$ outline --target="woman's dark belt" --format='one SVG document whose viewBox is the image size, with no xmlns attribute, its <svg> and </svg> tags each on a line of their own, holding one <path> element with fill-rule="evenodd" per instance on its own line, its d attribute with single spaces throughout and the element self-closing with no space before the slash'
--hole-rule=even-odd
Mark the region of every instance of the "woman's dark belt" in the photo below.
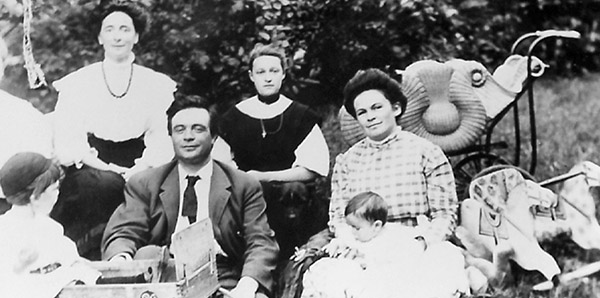
<svg viewBox="0 0 600 298">
<path fill-rule="evenodd" d="M 388 219 L 388 223 L 389 222 L 399 223 L 405 226 L 407 226 L 414 227 L 418 225 L 417 218 L 415 217 L 401 217 L 403 218 L 398 218 Z"/>
<path fill-rule="evenodd" d="M 88 133 L 88 141 L 89 145 L 98 151 L 98 158 L 107 163 L 113 163 L 125 167 L 133 167 L 136 159 L 141 157 L 145 148 L 144 139 L 144 135 L 134 138 L 119 142 L 116 142 L 99 138 L 92 133 Z"/>
<path fill-rule="evenodd" d="M 52 272 L 62 266 L 61 265 L 61 264 L 57 262 L 55 262 L 39 268 L 30 271 L 30 274 L 45 274 L 50 273 Z"/>
</svg>

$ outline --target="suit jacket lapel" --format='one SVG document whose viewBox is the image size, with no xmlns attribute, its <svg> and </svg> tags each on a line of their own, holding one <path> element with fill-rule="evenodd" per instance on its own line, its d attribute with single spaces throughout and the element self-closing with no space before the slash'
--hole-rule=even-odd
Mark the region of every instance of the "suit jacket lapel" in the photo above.
<svg viewBox="0 0 600 298">
<path fill-rule="evenodd" d="M 171 235 L 173 234 L 177 222 L 178 216 L 180 196 L 179 183 L 179 176 L 177 168 L 177 164 L 175 161 L 174 165 L 168 173 L 166 177 L 161 186 L 159 196 L 167 218 L 168 228 L 167 235 Z M 166 242 L 170 242 L 170 236 L 169 237 Z"/>
<path fill-rule="evenodd" d="M 217 162 L 213 162 L 213 173 L 211 179 L 209 194 L 209 215 L 214 225 L 218 225 L 220 221 L 226 206 L 230 197 L 230 191 L 229 189 L 231 185 L 229 179 L 221 167 Z"/>
</svg>

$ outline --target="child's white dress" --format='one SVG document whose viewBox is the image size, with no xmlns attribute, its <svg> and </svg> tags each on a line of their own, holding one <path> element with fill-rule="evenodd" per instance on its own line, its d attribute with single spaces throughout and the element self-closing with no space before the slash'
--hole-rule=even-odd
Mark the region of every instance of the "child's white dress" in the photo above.
<svg viewBox="0 0 600 298">
<path fill-rule="evenodd" d="M 418 261 L 423 253 L 421 245 L 414 239 L 416 230 L 398 224 L 387 223 L 379 235 L 368 242 L 353 244 L 362 256 L 353 260 L 333 258 L 323 258 L 314 263 L 306 272 L 303 279 L 304 290 L 302 294 L 302 298 L 317 298 L 376 297 L 381 298 L 390 297 L 403 297 L 405 292 L 414 294 L 412 288 L 414 271 Z"/>
<path fill-rule="evenodd" d="M 79 261 L 84 261 L 79 257 L 75 243 L 64 235 L 62 226 L 48 216 L 39 216 L 33 217 L 25 212 L 32 212 L 22 207 L 15 207 L 0 216 L 0 238 L 3 243 L 0 248 L 0 298 L 48 298 L 55 297 L 63 287 L 75 280 L 81 280 L 93 283 L 100 274 L 82 266 L 77 266 Z"/>
<path fill-rule="evenodd" d="M 462 293 L 468 293 L 468 283 L 464 267 L 464 258 L 455 246 L 447 242 L 442 242 L 432 245 L 423 252 L 423 246 L 414 237 L 420 234 L 418 229 L 394 223 L 387 223 L 381 233 L 370 241 L 354 244 L 363 257 L 352 260 L 331 258 L 324 258 L 314 263 L 306 272 L 303 279 L 304 289 L 302 293 L 302 298 L 400 298 L 404 297 L 417 298 L 445 298 L 458 297 Z M 443 259 L 443 263 L 438 262 Z"/>
</svg>

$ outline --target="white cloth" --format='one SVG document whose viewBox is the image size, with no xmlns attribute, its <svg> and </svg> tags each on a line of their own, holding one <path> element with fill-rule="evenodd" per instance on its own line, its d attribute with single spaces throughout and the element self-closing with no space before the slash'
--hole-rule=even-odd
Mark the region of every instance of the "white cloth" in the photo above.
<svg viewBox="0 0 600 298">
<path fill-rule="evenodd" d="M 296 149 L 295 152 L 296 159 L 291 167 L 301 166 L 314 172 L 322 176 L 327 176 L 329 172 L 329 150 L 326 141 L 322 132 L 318 125 L 315 125 L 306 137 Z M 266 104 L 260 101 L 256 95 L 240 102 L 236 106 L 241 112 L 251 117 L 258 119 L 268 119 L 273 118 L 281 114 L 292 104 L 292 100 L 280 94 L 280 98 L 275 102 L 271 104 Z M 227 150 L 228 145 L 219 144 L 219 150 Z M 226 157 L 226 155 L 219 153 L 218 157 Z M 229 163 L 226 158 L 224 162 Z"/>
<path fill-rule="evenodd" d="M 83 278 L 89 283 L 94 281 L 100 274 L 91 272 L 84 273 L 79 269 L 74 269 L 76 262 L 81 261 L 75 243 L 64 235 L 62 226 L 47 216 L 31 216 L 31 210 L 29 206 L 15 206 L 0 217 L 0 237 L 3 243 L 0 247 L 0 297 L 21 298 L 54 298 L 62 288 L 72 281 Z M 30 273 L 32 271 L 54 263 L 60 263 L 60 267 L 52 272 L 44 274 Z M 20 272 L 14 270 L 18 268 L 23 268 Z"/>
<path fill-rule="evenodd" d="M 298 147 L 295 151 L 296 159 L 291 167 L 301 166 L 313 171 L 322 176 L 327 176 L 329 172 L 329 153 L 326 141 L 318 125 L 315 125 L 307 136 Z"/>
<path fill-rule="evenodd" d="M 220 137 L 217 137 L 212 149 L 211 153 L 211 157 L 214 159 L 231 166 L 235 168 L 239 168 L 233 159 L 231 148 L 227 143 L 227 142 Z"/>
<path fill-rule="evenodd" d="M 0 168 L 11 157 L 16 153 L 25 151 L 36 152 L 41 154 L 48 158 L 52 157 L 52 132 L 48 119 L 27 101 L 14 96 L 0 89 Z M 0 188 L 0 198 L 4 196 Z"/>
<path fill-rule="evenodd" d="M 280 95 L 279 99 L 273 103 L 269 104 L 264 103 L 258 99 L 258 96 L 254 96 L 239 102 L 236 106 L 242 113 L 246 114 L 251 117 L 258 119 L 268 119 L 273 118 L 281 114 L 292 104 L 292 100 L 282 95 Z"/>
<path fill-rule="evenodd" d="M 399 223 L 386 223 L 379 235 L 367 242 L 357 242 L 356 244 L 358 251 L 364 254 L 364 266 L 367 271 L 384 271 L 390 274 L 397 271 L 398 268 L 410 267 L 414 265 L 415 256 L 422 254 L 422 245 L 415 240 L 415 237 L 420 234 L 415 228 L 405 226 Z"/>
<path fill-rule="evenodd" d="M 410 285 L 413 284 L 414 269 L 420 266 L 419 261 L 423 254 L 422 246 L 413 238 L 418 234 L 414 228 L 404 226 L 398 223 L 387 223 L 379 234 L 368 242 L 353 242 L 352 246 L 359 252 L 359 257 L 355 260 L 324 258 L 313 264 L 303 277 L 304 289 L 302 297 L 306 298 L 321 297 L 329 298 L 338 297 L 346 298 L 348 293 L 359 297 L 401 297 L 410 296 L 415 293 Z"/>
<path fill-rule="evenodd" d="M 56 134 L 55 139 L 56 155 L 64 165 L 78 164 L 86 155 L 95 154 L 87 142 L 87 133 L 93 133 L 96 137 L 117 142 L 144 136 L 145 149 L 141 158 L 136 160 L 136 164 L 142 163 L 148 166 L 157 166 L 165 163 L 172 159 L 173 155 L 172 144 L 168 135 L 166 111 L 173 100 L 173 93 L 176 88 L 175 82 L 165 75 L 133 63 L 133 73 L 129 90 L 123 98 L 117 99 L 110 94 L 103 77 L 102 62 L 97 62 L 76 71 L 53 83 L 54 87 L 59 91 L 59 96 L 55 111 Z M 120 65 L 113 64 L 105 60 L 104 67 L 107 73 L 117 71 L 130 72 L 130 64 Z"/>
<path fill-rule="evenodd" d="M 357 298 L 368 298 L 375 297 L 382 298 L 415 297 L 429 298 L 433 297 L 444 298 L 458 297 L 460 293 L 468 293 L 468 282 L 464 268 L 464 258 L 458 248 L 447 242 L 440 242 L 435 244 L 423 251 L 421 245 L 413 238 L 421 233 L 417 228 L 407 227 L 397 223 L 387 223 L 381 233 L 370 241 L 362 243 L 352 243 L 362 256 L 354 260 L 328 258 L 324 258 L 314 263 L 305 274 L 303 280 L 304 289 L 302 294 L 302 298 L 345 298 L 351 296 Z"/>
</svg>

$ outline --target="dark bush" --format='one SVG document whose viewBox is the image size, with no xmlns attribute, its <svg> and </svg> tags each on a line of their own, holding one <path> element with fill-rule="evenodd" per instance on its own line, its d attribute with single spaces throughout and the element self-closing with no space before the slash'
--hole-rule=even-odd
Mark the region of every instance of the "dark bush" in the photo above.
<svg viewBox="0 0 600 298">
<path fill-rule="evenodd" d="M 205 95 L 226 107 L 248 95 L 252 90 L 247 74 L 247 53 L 256 42 L 276 42 L 285 48 L 294 61 L 285 86 L 286 92 L 314 106 L 340 104 L 342 86 L 357 69 L 368 67 L 402 68 L 420 59 L 446 60 L 454 57 L 477 60 L 493 70 L 509 55 L 512 43 L 525 32 L 548 29 L 576 30 L 582 33 L 582 40 L 574 42 L 554 41 L 544 44 L 535 54 L 552 66 L 551 72 L 558 75 L 575 75 L 587 71 L 597 71 L 600 67 L 598 18 L 600 1 L 518 0 L 497 1 L 475 0 L 381 0 L 377 1 L 355 0 L 193 0 L 137 0 L 151 11 L 152 25 L 135 50 L 140 63 L 167 74 L 179 82 L 181 92 Z M 35 56 L 51 82 L 82 66 L 101 59 L 101 49 L 89 27 L 90 13 L 98 1 L 84 0 L 60 1 L 35 1 L 32 37 Z M 17 95 L 27 98 L 45 112 L 52 110 L 57 96 L 51 87 L 34 91 L 27 90 L 25 70 L 17 65 L 7 71 L 7 79 L 2 87 Z M 19 19 L 4 10 L 0 13 L 7 30 L 2 30 L 12 44 L 13 53 L 19 53 L 22 30 Z"/>
</svg>

